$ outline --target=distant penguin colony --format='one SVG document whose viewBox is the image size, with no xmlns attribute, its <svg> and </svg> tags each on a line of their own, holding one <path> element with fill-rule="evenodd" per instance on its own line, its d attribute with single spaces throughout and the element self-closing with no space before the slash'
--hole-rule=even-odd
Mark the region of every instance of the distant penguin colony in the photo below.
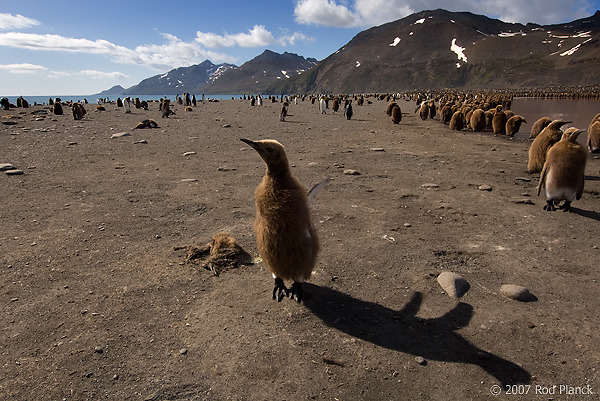
<svg viewBox="0 0 600 401">
<path fill-rule="evenodd" d="M 547 204 L 544 206 L 544 210 L 551 211 L 556 210 L 555 205 L 564 200 L 564 204 L 560 207 L 565 212 L 570 210 L 572 201 L 581 199 L 584 187 L 585 169 L 587 158 L 587 152 L 585 148 L 577 142 L 578 135 L 584 131 L 573 128 L 569 128 L 562 135 L 561 139 L 549 149 L 541 174 L 537 192 L 539 197 L 542 187 L 545 187 L 545 196 Z"/>
<path fill-rule="evenodd" d="M 510 136 L 514 136 L 515 134 L 519 132 L 520 127 L 522 123 L 527 123 L 527 122 L 522 116 L 518 115 L 514 115 L 509 118 L 508 119 L 505 126 L 505 131 L 506 135 Z"/>
<path fill-rule="evenodd" d="M 533 141 L 529 149 L 528 172 L 531 173 L 537 173 L 541 172 L 545 162 L 548 150 L 557 142 L 561 139 L 563 132 L 561 129 L 562 126 L 571 122 L 557 119 L 552 121 Z"/>
<path fill-rule="evenodd" d="M 533 139 L 537 137 L 542 130 L 552 122 L 552 119 L 548 117 L 541 117 L 534 123 L 531 129 L 530 134 L 530 138 Z"/>
<path fill-rule="evenodd" d="M 320 247 L 319 240 L 311 223 L 309 207 L 310 199 L 325 185 L 326 179 L 308 194 L 291 171 L 284 147 L 278 141 L 272 140 L 253 141 L 246 139 L 240 139 L 255 150 L 267 165 L 267 169 L 262 181 L 255 190 L 256 217 L 254 225 L 258 250 L 263 261 L 275 280 L 272 298 L 281 301 L 286 295 L 300 303 L 303 297 L 302 283 L 311 277 Z M 284 280 L 294 281 L 289 289 L 285 285 Z"/>
</svg>

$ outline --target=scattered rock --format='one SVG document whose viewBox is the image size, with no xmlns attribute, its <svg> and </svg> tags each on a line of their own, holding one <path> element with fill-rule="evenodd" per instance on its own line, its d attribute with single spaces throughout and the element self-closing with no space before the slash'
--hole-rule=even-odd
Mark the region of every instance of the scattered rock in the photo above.
<svg viewBox="0 0 600 401">
<path fill-rule="evenodd" d="M 522 177 L 517 177 L 516 176 L 515 181 L 530 182 L 531 182 L 531 179 L 530 178 Z"/>
<path fill-rule="evenodd" d="M 438 282 L 442 288 L 450 297 L 455 298 L 460 298 L 469 290 L 470 286 L 468 282 L 461 276 L 455 273 L 451 272 L 442 272 L 437 279 Z"/>
<path fill-rule="evenodd" d="M 416 356 L 418 357 L 415 357 L 415 361 L 420 365 L 424 366 L 427 365 L 427 360 L 424 358 L 420 356 Z"/>
<path fill-rule="evenodd" d="M 229 124 L 225 124 L 221 127 L 225 128 L 229 128 L 232 126 Z"/>
<path fill-rule="evenodd" d="M 97 346 L 94 348 L 94 352 L 97 353 L 102 354 L 104 351 L 102 347 L 101 346 Z"/>
<path fill-rule="evenodd" d="M 189 151 L 184 153 L 183 152 L 183 156 L 188 156 L 196 154 L 196 152 L 194 151 Z"/>
<path fill-rule="evenodd" d="M 230 169 L 229 168 L 224 166 L 221 166 L 217 168 L 217 171 L 230 171 Z"/>
<path fill-rule="evenodd" d="M 511 202 L 518 204 L 525 204 L 534 205 L 535 203 L 529 198 L 515 198 L 517 199 L 512 199 Z"/>
<path fill-rule="evenodd" d="M 370 151 L 380 152 L 384 152 L 386 150 L 383 148 L 371 148 Z"/>
<path fill-rule="evenodd" d="M 180 181 L 185 182 L 196 182 L 199 180 L 194 178 L 193 178 L 189 178 L 187 179 L 183 179 Z"/>
<path fill-rule="evenodd" d="M 478 186 L 478 189 L 481 191 L 492 191 L 492 187 L 489 185 L 484 185 L 486 184 Z"/>
<path fill-rule="evenodd" d="M 147 140 L 143 139 L 143 140 L 134 141 L 133 144 L 146 144 L 148 143 Z"/>
<path fill-rule="evenodd" d="M 7 170 L 4 172 L 8 175 L 21 175 L 25 173 L 21 170 L 15 169 L 11 169 L 13 170 Z"/>
<path fill-rule="evenodd" d="M 16 125 L 17 123 L 16 121 L 12 121 L 8 120 L 10 121 L 2 121 L 2 124 L 7 125 Z"/>
<path fill-rule="evenodd" d="M 407 228 L 411 227 L 411 224 L 409 223 L 404 223 L 404 227 L 408 227 Z"/>
<path fill-rule="evenodd" d="M 361 175 L 361 173 L 359 171 L 351 169 L 347 169 L 342 172 L 346 175 Z"/>
<path fill-rule="evenodd" d="M 113 138 L 117 138 L 131 136 L 131 134 L 127 132 L 120 132 L 122 133 L 118 133 L 112 134 L 111 139 Z"/>
<path fill-rule="evenodd" d="M 439 188 L 439 185 L 434 183 L 426 183 L 421 185 L 421 188 L 430 189 L 434 189 Z"/>
<path fill-rule="evenodd" d="M 187 354 L 188 350 L 185 348 L 181 348 L 183 349 L 180 349 L 179 353 L 182 355 L 183 355 Z"/>
<path fill-rule="evenodd" d="M 13 165 L 9 163 L 1 163 L 0 166 L 0 171 L 2 171 L 13 170 L 17 168 Z"/>
<path fill-rule="evenodd" d="M 500 289 L 500 293 L 507 298 L 523 302 L 530 302 L 538 300 L 527 288 L 522 286 L 510 284 L 504 284 Z"/>
</svg>

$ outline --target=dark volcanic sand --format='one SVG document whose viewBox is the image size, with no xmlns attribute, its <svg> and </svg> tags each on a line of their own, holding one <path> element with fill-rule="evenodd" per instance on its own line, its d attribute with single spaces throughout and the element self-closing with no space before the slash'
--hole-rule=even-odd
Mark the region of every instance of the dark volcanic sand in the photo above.
<svg viewBox="0 0 600 401">
<path fill-rule="evenodd" d="M 83 121 L 74 121 L 69 112 L 37 122 L 31 113 L 43 106 L 0 112 L 0 116 L 18 116 L 16 126 L 0 125 L 0 163 L 11 163 L 25 172 L 15 177 L 0 173 L 0 305 L 0 400 L 301 400 L 481 399 L 528 400 L 567 399 L 560 385 L 600 392 L 597 368 L 600 361 L 600 299 L 598 292 L 600 245 L 600 159 L 588 159 L 585 193 L 569 213 L 543 211 L 544 199 L 536 196 L 537 176 L 526 175 L 529 141 L 484 133 L 456 132 L 434 120 L 420 121 L 414 103 L 400 102 L 405 115 L 397 126 L 385 114 L 386 102 L 371 99 L 374 103 L 354 108 L 354 118 L 348 122 L 340 113 L 323 115 L 308 101 L 290 105 L 287 122 L 279 122 L 280 103 L 251 107 L 248 101 L 231 100 L 202 104 L 187 113 L 177 104 L 175 117 L 161 118 L 157 103 L 128 115 L 113 105 L 98 113 L 91 104 Z M 284 144 L 294 172 L 307 188 L 328 175 L 332 180 L 313 202 L 312 219 L 323 243 L 318 263 L 301 305 L 287 298 L 280 303 L 271 300 L 272 278 L 258 258 L 253 231 L 254 191 L 265 170 L 264 162 L 239 137 L 253 139 L 273 138 Z M 228 231 L 257 263 L 221 272 L 219 276 L 186 259 L 184 246 L 206 244 L 218 231 Z M 442 291 L 435 277 L 444 270 L 458 273 L 470 283 L 470 289 L 458 302 Z M 502 284 L 525 285 L 538 299 L 534 302 L 517 302 L 500 295 Z M 529 394 L 491 396 L 492 385 L 520 384 Z M 155 118 L 161 128 L 136 130 L 132 127 L 144 119 Z M 344 175 L 345 169 L 356 169 L 361 175 Z M 132 136 L 110 139 L 119 132 L 129 132 Z"/>
</svg>

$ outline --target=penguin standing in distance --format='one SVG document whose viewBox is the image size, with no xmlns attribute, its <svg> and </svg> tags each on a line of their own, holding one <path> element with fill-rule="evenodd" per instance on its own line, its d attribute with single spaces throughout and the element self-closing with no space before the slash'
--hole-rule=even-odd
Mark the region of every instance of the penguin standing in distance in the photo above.
<svg viewBox="0 0 600 401">
<path fill-rule="evenodd" d="M 485 112 L 481 109 L 478 108 L 473 111 L 470 117 L 470 127 L 472 131 L 477 132 L 481 132 L 485 129 L 486 125 L 486 121 Z"/>
<path fill-rule="evenodd" d="M 347 106 L 345 111 L 345 115 L 348 120 L 349 120 L 352 118 L 353 112 L 351 101 L 348 101 Z"/>
<path fill-rule="evenodd" d="M 539 196 L 543 185 L 545 189 L 546 204 L 543 210 L 552 211 L 556 210 L 555 205 L 564 199 L 564 204 L 560 207 L 565 212 L 570 210 L 571 202 L 576 199 L 581 199 L 584 187 L 585 168 L 587 159 L 587 152 L 585 148 L 577 142 L 577 138 L 581 132 L 586 132 L 573 127 L 568 129 L 563 133 L 560 141 L 555 144 L 549 149 L 546 160 L 541 173 L 539 184 L 537 188 L 538 197 Z"/>
<path fill-rule="evenodd" d="M 284 122 L 286 117 L 288 113 L 287 106 L 288 108 L 289 104 L 287 101 L 284 101 L 281 108 L 280 113 L 280 121 Z"/>
<path fill-rule="evenodd" d="M 452 116 L 449 125 L 450 130 L 455 130 L 459 131 L 463 130 L 464 126 L 464 117 L 465 119 L 463 112 L 459 110 L 455 111 Z"/>
<path fill-rule="evenodd" d="M 311 224 L 309 207 L 311 199 L 324 187 L 328 180 L 327 178 L 307 192 L 291 171 L 283 144 L 275 140 L 256 140 L 240 139 L 255 150 L 267 165 L 266 173 L 255 191 L 256 218 L 254 225 L 258 250 L 267 268 L 272 274 L 275 281 L 273 292 L 273 299 L 282 300 L 284 296 L 289 296 L 299 302 L 303 299 L 302 283 L 310 277 L 315 265 L 320 246 L 318 237 Z M 292 280 L 294 284 L 288 289 L 285 285 L 284 280 Z"/>
<path fill-rule="evenodd" d="M 391 118 L 393 123 L 395 124 L 399 124 L 399 123 L 402 119 L 402 113 L 400 107 L 396 104 L 392 107 L 391 112 Z"/>
<path fill-rule="evenodd" d="M 549 125 L 553 120 L 551 118 L 547 117 L 541 117 L 534 123 L 531 129 L 530 134 L 530 138 L 533 139 L 537 137 L 545 127 Z"/>
<path fill-rule="evenodd" d="M 324 97 L 321 97 L 319 103 L 319 108 L 321 112 L 321 114 L 326 114 L 327 103 Z"/>
<path fill-rule="evenodd" d="M 520 127 L 522 123 L 527 123 L 527 122 L 522 116 L 518 115 L 514 115 L 509 118 L 508 119 L 506 123 L 505 130 L 506 135 L 509 136 L 513 136 L 517 133 L 519 132 Z"/>
<path fill-rule="evenodd" d="M 548 150 L 557 142 L 561 139 L 563 132 L 561 129 L 562 126 L 571 122 L 557 119 L 552 121 L 533 141 L 529 149 L 528 172 L 531 173 L 537 173 L 541 172 L 545 162 Z"/>
<path fill-rule="evenodd" d="M 508 118 L 504 111 L 502 109 L 502 105 L 497 105 L 492 121 L 492 128 L 494 134 L 506 134 L 506 125 Z"/>
</svg>

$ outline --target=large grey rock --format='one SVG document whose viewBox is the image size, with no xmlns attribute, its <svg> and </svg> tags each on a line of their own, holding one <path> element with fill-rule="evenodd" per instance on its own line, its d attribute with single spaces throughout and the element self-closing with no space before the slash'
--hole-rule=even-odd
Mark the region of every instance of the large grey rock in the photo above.
<svg viewBox="0 0 600 401">
<path fill-rule="evenodd" d="M 510 284 L 504 284 L 500 289 L 500 293 L 504 296 L 510 299 L 517 300 L 523 302 L 530 302 L 538 299 L 532 294 L 530 292 L 527 288 L 522 286 Z"/>
<path fill-rule="evenodd" d="M 451 272 L 443 272 L 438 276 L 437 280 L 439 284 L 442 288 L 450 297 L 455 298 L 460 298 L 469 290 L 470 286 L 466 279 L 459 275 L 455 273 Z"/>
</svg>

